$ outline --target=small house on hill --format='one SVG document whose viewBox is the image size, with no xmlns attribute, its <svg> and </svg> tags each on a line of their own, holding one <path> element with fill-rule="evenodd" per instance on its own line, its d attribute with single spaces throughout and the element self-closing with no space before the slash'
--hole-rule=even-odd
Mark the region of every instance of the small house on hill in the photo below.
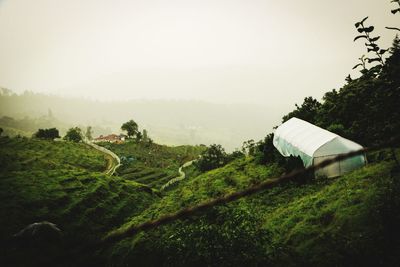
<svg viewBox="0 0 400 267">
<path fill-rule="evenodd" d="M 273 144 L 282 155 L 286 157 L 291 156 L 299 156 L 302 160 L 305 167 L 318 164 L 324 160 L 336 157 L 337 155 L 359 150 L 363 148 L 361 145 L 307 122 L 297 118 L 291 118 L 276 129 L 274 135 Z M 336 162 L 326 167 L 316 171 L 315 175 L 319 176 L 336 177 L 366 165 L 366 159 L 365 155 L 360 155 L 348 159 Z"/>
<path fill-rule="evenodd" d="M 105 136 L 101 135 L 93 140 L 93 142 L 97 143 L 100 142 L 120 143 L 122 143 L 126 140 L 125 139 L 126 136 L 122 134 L 118 135 L 114 134 L 112 134 Z"/>
</svg>

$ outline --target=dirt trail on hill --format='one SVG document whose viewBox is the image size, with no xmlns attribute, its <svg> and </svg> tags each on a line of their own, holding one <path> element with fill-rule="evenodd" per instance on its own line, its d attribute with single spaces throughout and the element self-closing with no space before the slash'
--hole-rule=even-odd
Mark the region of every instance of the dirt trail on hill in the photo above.
<svg viewBox="0 0 400 267">
<path fill-rule="evenodd" d="M 105 154 L 106 154 L 106 156 L 110 158 L 107 168 L 105 171 L 105 174 L 112 176 L 115 172 L 118 167 L 120 167 L 121 163 L 120 158 L 113 152 L 105 148 L 88 141 L 85 141 L 85 143 L 99 151 Z"/>
<path fill-rule="evenodd" d="M 182 168 L 184 168 L 188 167 L 193 164 L 196 160 L 192 160 L 190 161 L 185 163 L 178 169 L 179 175 L 179 176 L 170 180 L 165 184 L 161 187 L 161 190 L 166 190 L 164 189 L 186 178 L 186 175 Z"/>
</svg>

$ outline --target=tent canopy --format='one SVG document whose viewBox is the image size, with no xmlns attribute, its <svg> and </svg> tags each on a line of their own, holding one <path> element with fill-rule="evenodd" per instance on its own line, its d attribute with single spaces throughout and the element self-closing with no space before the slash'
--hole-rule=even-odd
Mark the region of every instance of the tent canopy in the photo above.
<svg viewBox="0 0 400 267">
<path fill-rule="evenodd" d="M 328 158 L 332 158 L 339 154 L 346 153 L 357 150 L 362 149 L 362 146 L 354 142 L 307 122 L 297 118 L 292 118 L 275 129 L 273 144 L 282 155 L 286 157 L 291 156 L 300 156 L 304 163 L 305 167 L 315 164 Z M 340 169 L 332 172 L 339 172 L 339 175 L 361 165 L 365 165 L 365 156 L 357 156 L 346 161 L 346 160 L 333 167 Z M 333 174 L 329 174 L 330 176 L 334 176 Z"/>
</svg>

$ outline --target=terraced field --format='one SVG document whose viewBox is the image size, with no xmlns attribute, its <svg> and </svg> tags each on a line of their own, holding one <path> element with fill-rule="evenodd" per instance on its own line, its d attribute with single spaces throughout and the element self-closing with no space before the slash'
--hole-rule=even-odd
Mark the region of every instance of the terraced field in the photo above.
<svg viewBox="0 0 400 267">
<path fill-rule="evenodd" d="M 122 166 L 118 169 L 117 174 L 123 178 L 129 180 L 144 184 L 150 187 L 158 190 L 167 182 L 171 179 L 179 176 L 178 170 L 181 165 L 186 162 L 197 158 L 200 153 L 205 149 L 201 146 L 184 146 L 170 147 L 156 144 L 142 143 L 138 143 L 131 141 L 123 144 L 118 144 L 102 143 L 100 144 L 118 155 L 122 160 Z"/>
<path fill-rule="evenodd" d="M 176 177 L 176 173 L 169 174 L 166 172 L 157 168 L 144 168 L 136 167 L 138 168 L 133 168 L 127 169 L 121 172 L 119 175 L 125 179 L 134 181 L 150 186 L 148 187 L 158 188 L 173 178 Z"/>
</svg>

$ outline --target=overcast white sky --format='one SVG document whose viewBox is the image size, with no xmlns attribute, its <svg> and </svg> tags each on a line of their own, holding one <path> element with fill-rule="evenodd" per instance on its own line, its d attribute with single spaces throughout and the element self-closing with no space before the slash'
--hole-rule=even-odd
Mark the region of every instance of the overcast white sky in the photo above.
<svg viewBox="0 0 400 267">
<path fill-rule="evenodd" d="M 356 32 L 353 24 L 365 16 L 370 16 L 369 22 L 374 25 L 382 36 L 380 44 L 385 47 L 391 45 L 395 32 L 386 30 L 384 26 L 399 26 L 400 16 L 392 15 L 390 0 L 290 0 L 283 1 L 271 0 L 107 0 L 0 0 L 0 85 L 18 92 L 28 90 L 94 98 L 103 100 L 118 99 L 193 99 L 224 103 L 242 102 L 291 107 L 309 95 L 319 98 L 327 91 L 341 86 L 360 56 L 365 50 L 362 42 L 352 43 Z"/>
</svg>

